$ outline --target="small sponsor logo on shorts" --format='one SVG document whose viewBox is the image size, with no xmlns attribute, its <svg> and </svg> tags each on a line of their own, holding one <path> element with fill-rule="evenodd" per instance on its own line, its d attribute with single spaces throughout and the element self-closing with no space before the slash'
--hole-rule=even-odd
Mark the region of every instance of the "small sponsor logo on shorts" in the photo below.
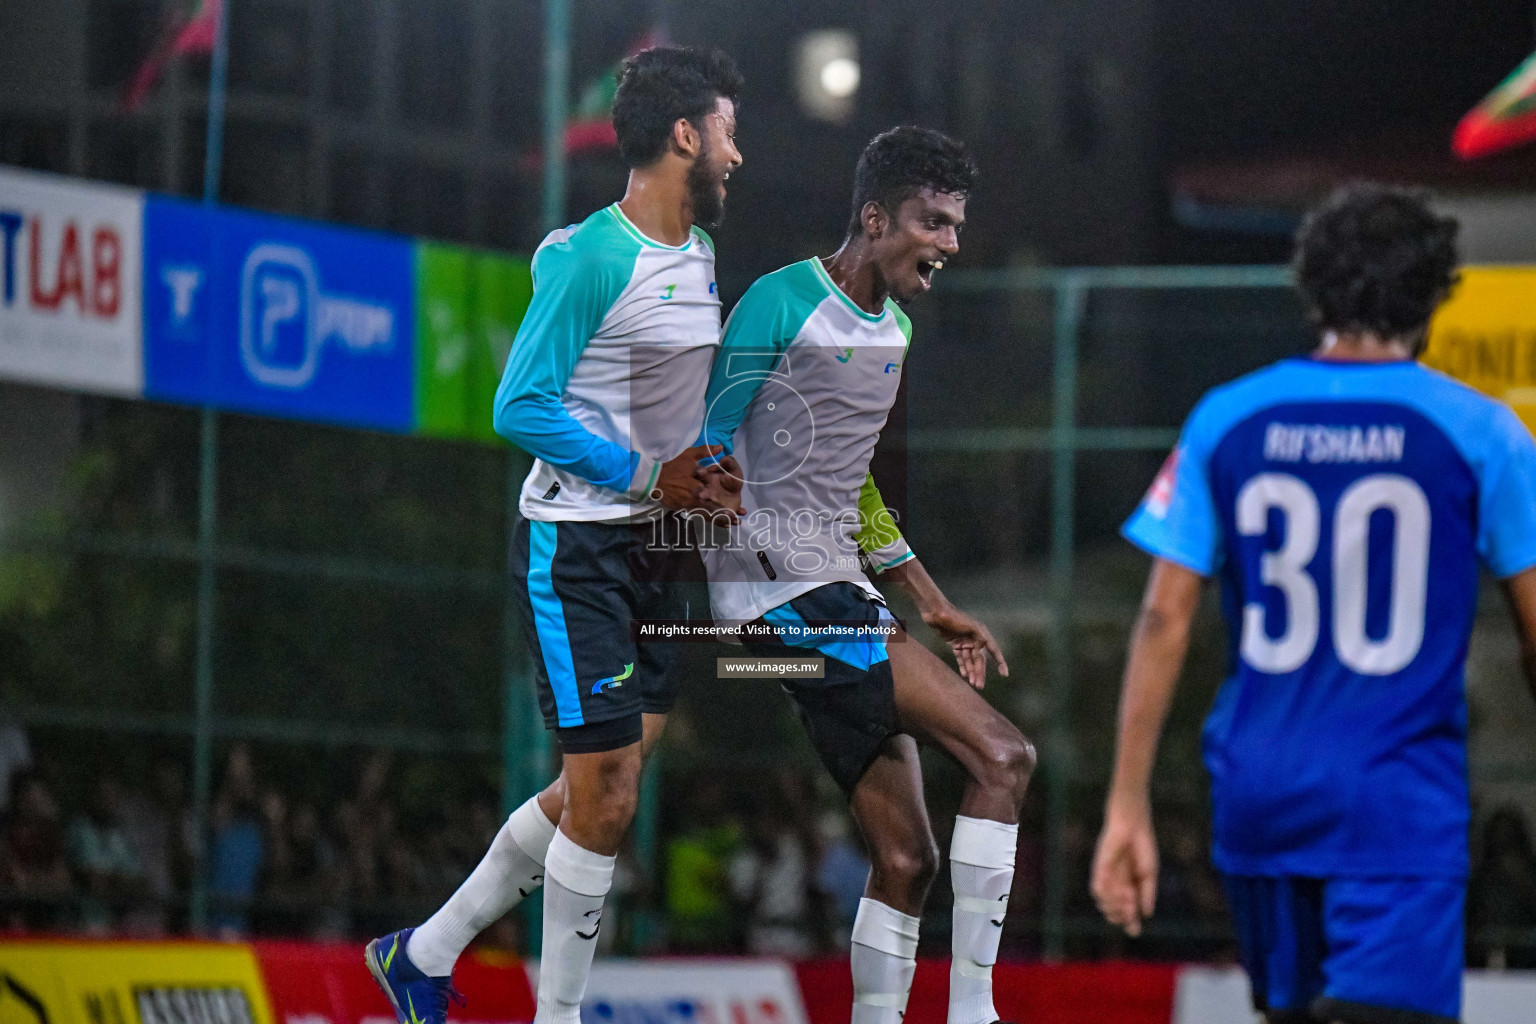
<svg viewBox="0 0 1536 1024">
<path fill-rule="evenodd" d="M 555 481 L 547 491 L 543 494 L 543 500 L 551 500 L 560 492 L 560 485 L 559 481 Z"/>
<path fill-rule="evenodd" d="M 777 580 L 777 574 L 775 570 L 764 551 L 758 551 L 757 554 L 758 559 L 766 575 L 769 580 Z"/>
<path fill-rule="evenodd" d="M 614 676 L 598 680 L 591 689 L 592 695 L 597 695 L 605 690 L 621 687 L 624 680 L 630 677 L 634 667 L 634 663 L 627 663 L 623 672 Z"/>
</svg>

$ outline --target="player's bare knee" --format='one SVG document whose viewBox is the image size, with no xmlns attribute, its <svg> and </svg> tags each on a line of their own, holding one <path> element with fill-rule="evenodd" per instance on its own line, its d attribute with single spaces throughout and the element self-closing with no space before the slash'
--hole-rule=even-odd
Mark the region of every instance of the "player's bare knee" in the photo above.
<svg viewBox="0 0 1536 1024">
<path fill-rule="evenodd" d="M 635 814 L 638 801 L 638 793 L 617 787 L 605 790 L 603 798 L 583 802 L 579 805 L 572 801 L 571 813 L 582 819 L 585 830 L 616 841 L 629 826 Z"/>
<path fill-rule="evenodd" d="M 1034 746 L 1016 729 L 1010 726 L 1005 730 L 999 730 L 986 738 L 981 748 L 976 781 L 988 788 L 1008 793 L 1021 802 L 1036 764 L 1036 752 Z"/>
<path fill-rule="evenodd" d="M 931 837 L 914 837 L 906 842 L 891 842 L 876 850 L 872 868 L 879 886 L 884 890 L 920 894 L 925 893 L 937 873 L 939 853 Z"/>
</svg>

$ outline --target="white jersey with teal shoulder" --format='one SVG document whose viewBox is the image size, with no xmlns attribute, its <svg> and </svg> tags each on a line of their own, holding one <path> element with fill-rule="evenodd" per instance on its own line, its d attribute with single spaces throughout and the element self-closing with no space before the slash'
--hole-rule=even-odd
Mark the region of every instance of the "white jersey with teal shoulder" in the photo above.
<svg viewBox="0 0 1536 1024">
<path fill-rule="evenodd" d="M 860 309 L 839 289 L 816 258 L 767 274 L 750 288 L 730 316 L 709 383 L 703 441 L 724 446 L 740 462 L 745 482 L 740 500 L 748 513 L 723 542 L 703 551 L 716 620 L 729 625 L 747 622 L 799 595 L 831 582 L 850 581 L 879 597 L 862 568 L 864 560 L 880 571 L 913 557 L 869 476 L 870 459 L 895 399 L 910 338 L 910 322 L 892 301 L 877 316 Z"/>
<path fill-rule="evenodd" d="M 712 243 L 698 227 L 684 246 L 667 246 L 643 235 L 614 203 L 573 226 L 551 232 L 536 250 L 532 266 L 534 293 L 512 347 L 495 400 L 494 421 L 496 431 L 537 458 L 522 487 L 519 508 L 526 518 L 542 521 L 630 520 L 656 514 L 661 506 L 650 497 L 662 463 L 677 456 L 697 438 L 704 415 L 704 393 L 721 329 Z"/>
</svg>

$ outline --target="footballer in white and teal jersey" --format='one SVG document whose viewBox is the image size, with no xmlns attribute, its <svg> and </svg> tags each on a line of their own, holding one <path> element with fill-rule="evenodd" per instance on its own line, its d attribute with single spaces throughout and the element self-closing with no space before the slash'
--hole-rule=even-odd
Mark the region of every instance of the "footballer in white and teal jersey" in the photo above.
<svg viewBox="0 0 1536 1024">
<path fill-rule="evenodd" d="M 697 436 L 704 417 L 704 392 L 720 337 L 720 304 L 715 277 L 713 243 L 697 224 L 682 245 L 668 245 L 645 236 L 615 202 L 575 225 L 549 233 L 532 260 L 534 296 L 515 339 L 494 404 L 496 431 L 537 456 L 520 494 L 519 511 L 532 521 L 615 522 L 655 516 L 663 506 L 652 494 L 662 465 L 682 452 Z"/>
<path fill-rule="evenodd" d="M 732 313 L 709 385 L 703 442 L 721 445 L 738 460 L 745 516 L 704 551 L 716 619 L 740 628 L 741 643 L 756 657 L 821 656 L 822 678 L 785 680 L 821 761 L 845 792 L 874 864 L 852 931 L 853 1024 L 900 1024 L 911 983 L 920 910 L 936 869 L 933 837 L 923 798 L 915 738 L 938 744 L 960 761 L 969 777 L 951 847 L 955 902 L 948 1024 L 990 1024 L 997 1019 L 990 978 L 1012 878 L 1019 809 L 1033 765 L 1033 749 L 1015 727 L 971 689 L 984 685 L 988 656 L 1007 669 L 986 627 L 948 603 L 901 537 L 869 474 L 871 458 L 897 393 L 912 328 L 899 306 L 928 290 L 934 272 L 955 254 L 976 169 L 963 145 L 934 131 L 900 127 L 876 137 L 862 153 L 855 173 L 853 215 L 844 244 L 834 256 L 794 264 L 756 281 Z M 904 633 L 861 565 L 906 588 L 926 622 L 950 642 L 965 679 Z"/>
<path fill-rule="evenodd" d="M 1095 893 L 1112 921 L 1134 928 L 1149 910 L 1132 890 L 1155 882 L 1144 787 L 1203 578 L 1220 579 L 1231 644 L 1231 669 L 1205 727 L 1205 761 L 1212 779 L 1213 859 L 1222 873 L 1256 1004 L 1273 1022 L 1297 1020 L 1442 1024 L 1460 1019 L 1469 820 L 1464 669 L 1476 606 L 1480 563 L 1508 584 L 1528 650 L 1536 628 L 1536 442 L 1507 407 L 1415 362 L 1431 313 L 1455 281 L 1454 222 L 1437 217 L 1413 194 L 1360 185 L 1342 192 L 1309 219 L 1298 241 L 1298 283 L 1325 334 L 1316 353 L 1268 367 L 1209 393 L 1189 417 L 1177 449 L 1125 529 L 1126 537 L 1157 559 L 1126 675 L 1120 756 L 1095 875 Z"/>
<path fill-rule="evenodd" d="M 877 601 L 883 600 L 861 567 L 867 561 L 880 573 L 912 557 L 868 472 L 872 455 L 897 393 L 911 333 L 911 321 L 889 297 L 877 315 L 862 310 L 834 283 L 820 259 L 812 258 L 768 274 L 752 285 L 731 313 L 709 388 L 706 443 L 723 445 L 743 466 L 742 504 L 751 510 L 726 544 L 704 550 L 715 617 L 721 623 L 744 624 L 806 592 L 839 580 L 855 585 Z"/>
<path fill-rule="evenodd" d="M 533 256 L 533 297 L 512 347 L 495 400 L 494 428 L 537 460 L 522 487 L 510 555 L 510 595 L 532 653 L 540 708 L 562 749 L 562 778 L 515 810 L 479 865 L 449 901 L 423 925 L 379 938 L 366 947 L 366 962 L 404 1024 L 445 1024 L 453 963 L 472 938 L 543 884 L 542 954 L 536 1024 L 577 1024 L 619 844 L 635 808 L 644 749 L 655 740 L 676 693 L 679 644 L 637 643 L 633 624 L 641 618 L 684 619 L 708 605 L 698 550 L 683 543 L 655 544 L 655 525 L 688 511 L 733 509 L 720 471 L 699 468 L 705 447 L 692 446 L 703 420 L 705 389 L 719 338 L 720 310 L 711 241 L 698 225 L 720 221 L 727 177 L 742 161 L 733 139 L 740 76 L 725 54 L 659 46 L 626 59 L 613 106 L 614 129 L 631 177 L 623 200 L 547 237 Z"/>
</svg>

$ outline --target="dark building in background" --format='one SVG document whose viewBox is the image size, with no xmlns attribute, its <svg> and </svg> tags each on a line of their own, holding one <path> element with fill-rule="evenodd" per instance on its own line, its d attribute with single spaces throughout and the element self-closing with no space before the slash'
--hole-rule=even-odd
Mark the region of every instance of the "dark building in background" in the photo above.
<svg viewBox="0 0 1536 1024">
<path fill-rule="evenodd" d="M 1120 0 L 1083 6 L 982 0 L 938 6 L 908 2 L 738 4 L 721 0 L 636 4 L 574 0 L 572 98 L 648 31 L 658 29 L 677 42 L 720 45 L 736 56 L 747 76 L 740 131 L 747 162 L 734 186 L 729 224 L 720 236 L 730 276 L 751 276 L 836 244 L 848 215 L 848 184 L 858 151 L 870 135 L 894 124 L 916 122 L 945 128 L 974 145 L 985 175 L 966 263 L 1139 262 L 1155 255 L 1157 192 L 1153 0 Z M 542 4 L 503 0 L 232 0 L 229 124 L 221 197 L 230 203 L 506 248 L 527 250 L 539 239 L 538 162 L 542 77 Z M 0 9 L 0 158 L 3 162 L 186 194 L 201 192 L 207 59 L 173 60 L 162 83 L 137 112 L 122 109 L 123 86 L 153 47 L 169 5 L 157 0 L 2 0 Z M 841 27 L 856 36 L 863 79 L 850 115 L 842 124 L 816 120 L 801 109 L 794 87 L 794 47 L 804 32 Z M 614 197 L 624 181 L 616 156 L 575 158 L 568 212 L 573 220 Z"/>
<path fill-rule="evenodd" d="M 946 4 L 900 0 L 741 2 L 734 0 L 573 0 L 572 99 L 646 32 L 729 50 L 748 76 L 740 129 L 747 162 L 733 188 L 731 222 L 720 238 L 727 286 L 834 244 L 847 217 L 847 183 L 857 151 L 870 134 L 897 123 L 918 122 L 951 131 L 974 145 L 984 174 L 964 265 L 1268 260 L 1284 255 L 1284 233 L 1213 230 L 1172 216 L 1168 187 L 1179 168 L 1225 160 L 1264 161 L 1298 153 L 1380 153 L 1394 159 L 1444 155 L 1451 124 L 1527 52 L 1532 34 L 1530 5 L 1520 0 L 1475 5 L 1351 0 L 1323 7 L 1291 0 L 1244 5 L 1241 18 L 1214 0 L 959 0 Z M 223 195 L 231 203 L 526 251 L 537 242 L 543 19 L 539 0 L 232 0 L 231 87 Z M 121 110 L 122 88 L 155 44 L 171 0 L 0 0 L 0 161 L 192 195 L 201 190 L 207 59 L 176 60 L 141 111 Z M 835 124 L 806 114 L 795 94 L 795 48 L 807 31 L 845 29 L 856 41 L 863 79 L 847 116 Z M 585 156 L 573 162 L 568 215 L 575 220 L 611 199 L 624 180 L 616 157 Z"/>
</svg>

